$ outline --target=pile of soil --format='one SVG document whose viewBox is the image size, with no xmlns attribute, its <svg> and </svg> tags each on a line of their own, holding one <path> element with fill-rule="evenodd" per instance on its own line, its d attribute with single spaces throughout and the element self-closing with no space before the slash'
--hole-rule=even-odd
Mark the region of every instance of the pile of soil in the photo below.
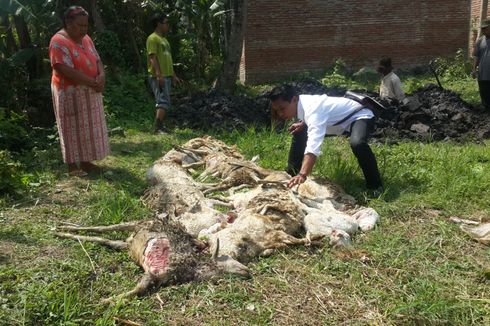
<svg viewBox="0 0 490 326">
<path fill-rule="evenodd" d="M 270 126 L 270 113 L 269 102 L 266 95 L 260 96 L 254 99 L 244 95 L 230 95 L 213 90 L 206 93 L 202 92 L 197 93 L 189 97 L 179 98 L 176 100 L 181 104 L 176 106 L 175 110 L 171 110 L 168 115 L 174 121 L 176 125 L 193 129 L 208 130 L 224 130 L 231 131 L 235 129 L 242 130 L 252 125 L 260 127 Z"/>
<path fill-rule="evenodd" d="M 424 140 L 453 140 L 460 141 L 469 140 L 478 141 L 490 138 L 490 112 L 481 107 L 475 107 L 462 100 L 459 95 L 451 91 L 443 89 L 435 85 L 431 84 L 423 87 L 410 94 L 404 103 L 380 101 L 387 109 L 381 112 L 377 120 L 377 128 L 373 137 L 380 139 L 401 139 Z"/>
<path fill-rule="evenodd" d="M 431 84 L 418 89 L 407 97 L 403 104 L 396 101 L 379 101 L 386 107 L 377 118 L 377 128 L 372 136 L 380 141 L 393 141 L 405 139 L 418 140 L 449 140 L 462 141 L 466 140 L 477 141 L 490 138 L 490 112 L 480 107 L 474 107 L 462 100 L 458 94 Z M 179 105 L 168 114 L 178 126 L 204 130 L 218 129 L 231 131 L 235 129 L 242 130 L 251 125 L 261 128 L 270 126 L 270 108 L 267 91 L 254 98 L 243 95 L 229 95 L 214 91 L 197 93 L 189 97 L 178 99 Z M 330 96 L 343 96 L 347 89 L 326 86 L 316 80 L 311 79 L 293 83 L 300 94 L 326 94 Z M 376 98 L 377 94 L 366 94 Z"/>
</svg>

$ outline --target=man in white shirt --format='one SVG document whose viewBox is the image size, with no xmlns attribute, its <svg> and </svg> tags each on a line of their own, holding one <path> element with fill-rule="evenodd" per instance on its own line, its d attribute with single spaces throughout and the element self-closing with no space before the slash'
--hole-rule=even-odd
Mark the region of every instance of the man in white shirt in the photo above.
<svg viewBox="0 0 490 326">
<path fill-rule="evenodd" d="M 405 97 L 405 95 L 402 89 L 402 85 L 400 80 L 398 76 L 393 72 L 393 66 L 392 68 L 391 58 L 385 57 L 380 60 L 377 70 L 382 76 L 379 95 L 381 99 L 387 99 L 389 98 L 399 100 L 397 101 L 402 102 Z"/>
<path fill-rule="evenodd" d="M 374 128 L 374 116 L 373 112 L 354 100 L 342 97 L 332 97 L 325 95 L 298 95 L 294 87 L 287 85 L 274 87 L 269 96 L 273 112 L 278 117 L 283 120 L 300 119 L 288 129 L 293 136 L 288 162 L 288 172 L 293 175 L 288 184 L 289 188 L 304 182 L 313 169 L 317 156 L 321 154 L 320 148 L 326 134 L 335 134 L 339 135 L 347 131 L 350 135 L 350 146 L 359 163 L 365 177 L 367 189 L 373 190 L 374 196 L 379 196 L 384 190 L 374 154 L 368 144 L 368 139 Z"/>
</svg>

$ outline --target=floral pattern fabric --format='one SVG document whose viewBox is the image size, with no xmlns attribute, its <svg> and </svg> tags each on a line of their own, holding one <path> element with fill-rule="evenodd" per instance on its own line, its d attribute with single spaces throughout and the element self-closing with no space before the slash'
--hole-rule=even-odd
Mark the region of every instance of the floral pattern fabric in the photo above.
<svg viewBox="0 0 490 326">
<path fill-rule="evenodd" d="M 53 68 L 51 84 L 53 103 L 60 140 L 63 162 L 68 163 L 89 162 L 95 160 L 99 160 L 110 154 L 108 134 L 104 112 L 102 94 L 87 86 L 75 84 Z M 49 52 L 52 68 L 57 64 L 63 64 L 79 71 L 94 79 L 98 74 L 97 61 L 100 59 L 91 39 L 87 34 L 82 40 L 82 44 L 78 44 L 58 32 L 51 38 Z"/>
</svg>

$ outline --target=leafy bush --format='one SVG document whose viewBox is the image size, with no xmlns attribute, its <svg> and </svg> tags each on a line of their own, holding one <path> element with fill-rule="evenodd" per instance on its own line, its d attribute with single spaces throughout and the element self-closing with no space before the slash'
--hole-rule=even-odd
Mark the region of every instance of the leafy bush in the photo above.
<svg viewBox="0 0 490 326">
<path fill-rule="evenodd" d="M 24 190 L 25 186 L 22 181 L 22 168 L 20 162 L 14 161 L 9 151 L 5 150 L 0 150 L 0 194 L 18 195 Z"/>
<path fill-rule="evenodd" d="M 129 125 L 127 124 L 147 125 L 153 117 L 154 111 L 153 109 L 154 105 L 149 89 L 145 82 L 146 77 L 142 75 L 137 75 L 121 74 L 117 79 L 111 80 L 106 83 L 106 88 L 104 96 L 104 105 L 109 125 Z"/>
<path fill-rule="evenodd" d="M 32 50 L 28 49 L 24 49 L 7 58 L 0 58 L 0 77 L 0 107 L 6 107 L 20 112 L 23 107 L 27 94 L 27 90 L 26 86 L 28 78 L 28 73 L 25 64 L 32 56 Z"/>
<path fill-rule="evenodd" d="M 380 83 L 380 79 L 379 74 L 374 68 L 370 67 L 363 67 L 355 73 L 353 75 L 355 81 L 361 84 L 365 85 L 366 89 L 370 91 L 374 91 Z"/>
<path fill-rule="evenodd" d="M 0 149 L 6 149 L 12 151 L 20 151 L 31 146 L 31 142 L 28 135 L 27 128 L 27 121 L 25 116 L 16 114 L 15 112 L 3 112 L 3 114 L 0 114 Z"/>
<path fill-rule="evenodd" d="M 354 81 L 350 76 L 346 65 L 344 61 L 340 59 L 337 59 L 331 69 L 329 69 L 324 78 L 322 78 L 321 82 L 326 85 L 340 87 L 348 89 L 355 89 L 364 88 L 366 87 Z"/>
<path fill-rule="evenodd" d="M 436 72 L 441 79 L 447 80 L 464 79 L 468 77 L 472 69 L 472 64 L 467 58 L 463 50 L 459 49 L 453 57 L 447 58 L 442 58 L 442 57 L 435 59 L 433 65 Z"/>
<path fill-rule="evenodd" d="M 104 63 L 110 63 L 118 67 L 125 67 L 125 61 L 121 44 L 118 37 L 116 33 L 110 30 L 104 30 L 96 33 L 94 37 L 94 44 L 96 48 Z"/>
<path fill-rule="evenodd" d="M 410 94 L 414 92 L 416 90 L 424 86 L 424 81 L 419 78 L 418 78 L 411 77 L 406 79 L 403 86 L 406 94 Z"/>
</svg>

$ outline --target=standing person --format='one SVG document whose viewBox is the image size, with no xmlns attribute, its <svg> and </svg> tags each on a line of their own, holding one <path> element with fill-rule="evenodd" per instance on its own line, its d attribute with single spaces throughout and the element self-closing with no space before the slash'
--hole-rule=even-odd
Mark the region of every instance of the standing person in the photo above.
<svg viewBox="0 0 490 326">
<path fill-rule="evenodd" d="M 393 72 L 392 61 L 390 57 L 385 57 L 380 60 L 377 70 L 382 76 L 380 88 L 380 99 L 386 99 L 390 98 L 395 99 L 401 102 L 405 99 L 405 95 L 402 89 L 402 85 L 400 80 L 398 76 Z"/>
<path fill-rule="evenodd" d="M 476 41 L 473 53 L 474 61 L 474 65 L 472 73 L 473 78 L 477 78 L 481 101 L 484 106 L 487 110 L 490 109 L 490 39 L 490 18 L 486 18 L 481 24 L 481 30 L 482 36 Z"/>
<path fill-rule="evenodd" d="M 149 82 L 155 98 L 156 106 L 155 128 L 154 129 L 155 133 L 165 132 L 164 122 L 166 111 L 171 107 L 170 95 L 172 82 L 177 83 L 181 81 L 176 75 L 173 68 L 173 63 L 170 44 L 165 37 L 169 30 L 168 19 L 165 14 L 155 14 L 151 20 L 154 32 L 148 36 L 146 43 L 148 70 L 150 75 Z"/>
<path fill-rule="evenodd" d="M 107 128 L 103 108 L 102 94 L 105 84 L 105 75 L 103 65 L 91 39 L 87 34 L 88 24 L 88 13 L 81 6 L 72 6 L 67 9 L 63 15 L 63 28 L 57 32 L 50 40 L 49 53 L 52 69 L 52 76 L 51 85 L 53 102 L 61 145 L 63 161 L 68 164 L 69 175 L 76 176 L 83 176 L 90 172 L 97 172 L 101 169 L 90 161 L 100 160 L 110 154 Z"/>
<path fill-rule="evenodd" d="M 320 148 L 326 134 L 341 134 L 345 131 L 350 131 L 350 146 L 363 172 L 367 188 L 372 192 L 372 196 L 378 197 L 384 191 L 375 156 L 367 142 L 370 135 L 374 128 L 374 113 L 357 102 L 343 97 L 332 97 L 325 95 L 298 95 L 293 87 L 289 85 L 274 87 L 269 96 L 272 109 L 279 118 L 283 120 L 299 119 L 299 121 L 291 125 L 289 132 L 293 134 L 293 141 L 291 145 L 288 162 L 288 172 L 293 175 L 287 186 L 292 187 L 304 182 L 310 174 L 318 156 L 321 152 Z"/>
</svg>

